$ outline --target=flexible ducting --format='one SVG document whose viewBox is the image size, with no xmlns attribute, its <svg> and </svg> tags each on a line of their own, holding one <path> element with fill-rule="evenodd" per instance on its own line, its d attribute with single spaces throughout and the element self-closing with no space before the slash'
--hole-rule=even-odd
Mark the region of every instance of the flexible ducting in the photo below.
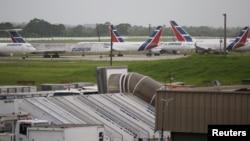
<svg viewBox="0 0 250 141">
<path fill-rule="evenodd" d="M 137 96 L 138 97 L 151 104 L 154 105 L 154 97 L 156 93 L 156 90 L 162 88 L 163 86 L 163 84 L 154 80 L 151 78 L 147 76 L 133 72 L 132 73 L 116 74 L 111 74 L 108 80 L 108 89 L 109 93 L 114 93 L 118 92 L 123 93 L 130 93 Z"/>
</svg>

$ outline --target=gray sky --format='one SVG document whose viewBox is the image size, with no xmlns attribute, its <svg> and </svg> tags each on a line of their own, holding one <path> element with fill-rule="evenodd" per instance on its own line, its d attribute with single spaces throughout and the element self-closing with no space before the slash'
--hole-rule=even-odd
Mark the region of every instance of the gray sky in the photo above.
<svg viewBox="0 0 250 141">
<path fill-rule="evenodd" d="M 137 25 L 148 26 L 150 23 L 152 26 L 163 25 L 169 26 L 169 20 L 175 20 L 179 25 L 188 26 L 204 26 L 223 27 L 224 21 L 223 13 L 227 13 L 227 27 L 234 27 L 238 26 L 240 27 L 250 25 L 250 0 L 1 0 L 0 9 L 0 22 L 13 22 L 20 23 L 24 22 L 26 23 L 35 18 L 42 19 L 51 23 L 54 24 L 77 25 L 102 23 L 109 22 L 115 25 L 122 23 L 128 23 L 132 25 Z"/>
</svg>

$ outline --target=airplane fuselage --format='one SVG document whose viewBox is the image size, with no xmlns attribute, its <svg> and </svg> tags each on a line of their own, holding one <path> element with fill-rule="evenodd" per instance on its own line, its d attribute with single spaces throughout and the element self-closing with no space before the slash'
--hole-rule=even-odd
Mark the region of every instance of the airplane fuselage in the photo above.
<svg viewBox="0 0 250 141">
<path fill-rule="evenodd" d="M 67 52 L 74 52 L 72 53 L 83 52 L 109 52 L 110 50 L 110 42 L 79 42 L 78 44 L 70 48 L 71 49 Z"/>
<path fill-rule="evenodd" d="M 224 50 L 224 42 L 223 39 L 220 43 L 219 41 L 217 42 L 196 42 L 195 45 L 197 48 L 198 49 L 203 50 L 207 50 L 220 52 Z M 235 40 L 227 40 L 226 44 L 226 48 L 227 48 L 229 44 L 230 44 Z"/>
<path fill-rule="evenodd" d="M 112 48 L 114 49 L 112 50 L 119 51 L 140 51 L 140 47 L 146 42 L 114 42 Z"/>
<path fill-rule="evenodd" d="M 0 53 L 28 53 L 35 52 L 36 50 L 31 44 L 27 43 L 0 43 Z"/>
<path fill-rule="evenodd" d="M 158 47 L 166 50 L 187 50 L 194 49 L 194 42 L 161 42 Z"/>
<path fill-rule="evenodd" d="M 236 51 L 240 52 L 249 51 L 250 49 L 250 43 L 248 43 L 243 46 L 236 48 L 235 48 L 231 51 Z"/>
</svg>

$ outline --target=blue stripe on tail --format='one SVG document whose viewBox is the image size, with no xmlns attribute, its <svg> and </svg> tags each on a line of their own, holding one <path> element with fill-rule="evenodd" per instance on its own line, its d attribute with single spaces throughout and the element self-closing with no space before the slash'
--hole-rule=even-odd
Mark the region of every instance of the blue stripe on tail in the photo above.
<svg viewBox="0 0 250 141">
<path fill-rule="evenodd" d="M 228 45 L 227 50 L 231 50 L 235 48 L 243 46 L 245 43 L 246 42 L 240 41 L 244 38 L 247 38 L 248 37 L 249 27 L 247 26 L 243 28 L 240 33 L 233 42 Z"/>
<path fill-rule="evenodd" d="M 138 50 L 138 51 L 142 51 L 147 49 L 150 48 L 150 49 L 157 46 L 157 44 L 153 43 L 152 43 L 154 39 L 155 39 L 162 29 L 162 26 L 157 26 L 153 33 L 151 35 L 146 41 L 146 42 L 141 45 Z"/>
<path fill-rule="evenodd" d="M 26 43 L 26 42 L 21 36 L 18 32 L 14 31 L 10 31 L 9 33 L 13 42 L 16 43 Z"/>
</svg>

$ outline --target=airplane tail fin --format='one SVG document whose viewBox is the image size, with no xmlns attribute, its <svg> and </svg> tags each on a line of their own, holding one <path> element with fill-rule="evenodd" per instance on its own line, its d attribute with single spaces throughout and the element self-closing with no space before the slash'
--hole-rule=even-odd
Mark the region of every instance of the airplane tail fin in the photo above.
<svg viewBox="0 0 250 141">
<path fill-rule="evenodd" d="M 183 42 L 193 42 L 193 40 L 191 36 L 180 26 L 174 21 L 170 21 L 170 22 L 172 29 L 172 30 L 176 37 L 178 41 Z"/>
<path fill-rule="evenodd" d="M 249 30 L 249 26 L 245 26 L 241 31 L 239 35 L 237 36 L 233 42 L 228 45 L 227 50 L 232 50 L 236 48 L 238 48 L 244 46 L 247 41 Z"/>
<path fill-rule="evenodd" d="M 158 46 L 160 39 L 160 38 L 162 34 L 163 26 L 157 26 L 153 33 L 151 35 L 146 41 L 138 50 L 140 51 L 145 50 L 149 50 L 153 48 Z"/>
<path fill-rule="evenodd" d="M 120 35 L 113 25 L 112 24 L 109 28 L 111 29 L 109 29 L 111 36 L 112 43 L 113 42 L 124 42 L 124 40 Z"/>
<path fill-rule="evenodd" d="M 26 43 L 26 42 L 23 38 L 18 32 L 19 31 L 22 29 L 12 29 L 10 30 L 6 30 L 6 32 L 8 32 L 13 43 Z"/>
</svg>

